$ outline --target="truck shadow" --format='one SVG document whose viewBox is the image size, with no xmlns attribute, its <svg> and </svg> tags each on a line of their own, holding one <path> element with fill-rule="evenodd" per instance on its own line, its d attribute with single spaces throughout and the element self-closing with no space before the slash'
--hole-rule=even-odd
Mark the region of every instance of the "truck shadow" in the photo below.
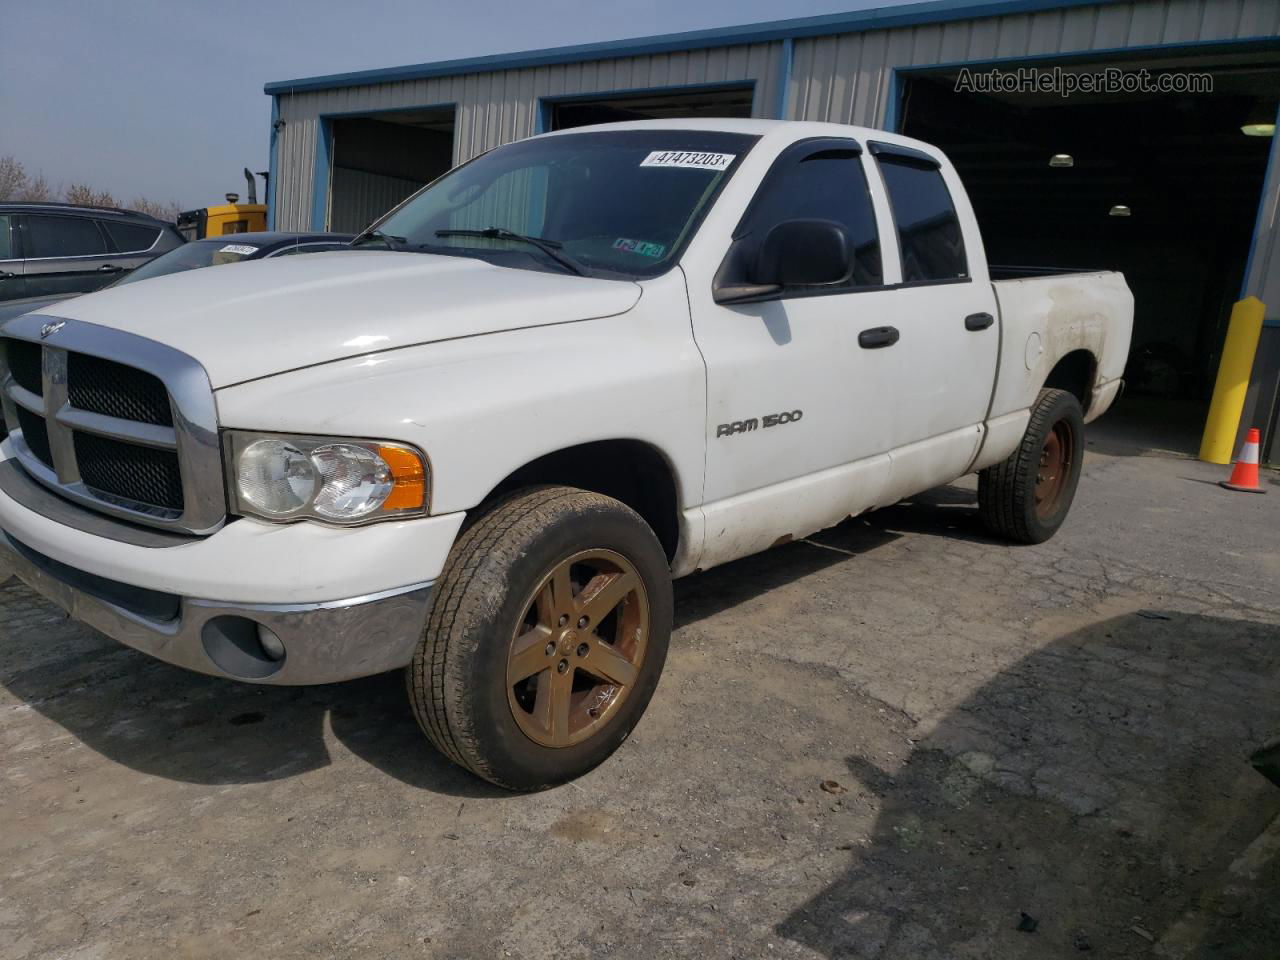
<svg viewBox="0 0 1280 960">
<path fill-rule="evenodd" d="M 872 834 L 853 843 L 847 872 L 776 925 L 778 934 L 831 958 L 928 958 L 965 955 L 1012 958 L 1149 956 L 1153 940 L 1165 940 L 1156 953 L 1169 957 L 1259 958 L 1280 956 L 1280 909 L 1272 893 L 1280 883 L 1280 857 L 1254 856 L 1251 871 L 1231 866 L 1280 812 L 1280 793 L 1249 766 L 1248 752 L 1280 732 L 1280 699 L 1275 696 L 1280 664 L 1280 627 L 1166 611 L 1141 611 L 1097 623 L 1051 643 L 981 686 L 939 722 L 898 769 L 882 770 L 858 755 L 847 757 L 849 803 L 874 802 L 879 809 Z"/>
<path fill-rule="evenodd" d="M 448 762 L 428 744 L 411 713 L 399 671 L 346 683 L 302 688 L 259 686 L 199 675 L 161 663 L 63 618 L 53 606 L 38 601 L 19 581 L 12 579 L 0 588 L 0 606 L 29 613 L 7 614 L 0 682 L 9 692 L 100 754 L 138 771 L 176 781 L 217 785 L 263 782 L 295 776 L 332 763 L 329 745 L 334 740 L 377 769 L 413 787 L 467 797 L 506 796 Z M 942 487 L 909 507 L 896 507 L 849 521 L 806 541 L 789 544 L 676 583 L 676 628 L 693 623 L 858 554 L 870 552 L 900 537 L 899 529 L 933 529 L 941 535 L 967 535 L 972 495 Z"/>
<path fill-rule="evenodd" d="M 292 777 L 331 764 L 326 725 L 335 740 L 374 767 L 412 786 L 467 798 L 504 795 L 461 770 L 434 751 L 416 726 L 399 671 L 345 683 L 311 687 L 256 686 L 197 674 L 164 664 L 69 622 L 56 631 L 60 656 L 3 677 L 4 687 L 100 754 L 138 771 L 176 781 L 215 785 L 265 782 Z"/>
<path fill-rule="evenodd" d="M 675 628 L 687 626 L 827 568 L 874 551 L 898 539 L 906 532 L 1008 546 L 1006 542 L 987 535 L 978 514 L 975 491 L 947 484 L 896 504 L 851 519 L 810 536 L 675 582 Z"/>
</svg>

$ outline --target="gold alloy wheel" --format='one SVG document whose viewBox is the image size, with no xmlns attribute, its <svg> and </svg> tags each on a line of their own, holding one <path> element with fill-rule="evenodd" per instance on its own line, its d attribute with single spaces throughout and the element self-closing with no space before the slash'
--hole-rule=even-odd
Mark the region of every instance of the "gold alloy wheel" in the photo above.
<svg viewBox="0 0 1280 960">
<path fill-rule="evenodd" d="M 603 549 L 583 551 L 562 561 L 546 574 L 531 596 L 510 645 L 506 678 L 509 706 L 524 735 L 544 746 L 558 748 L 578 744 L 601 730 L 615 714 L 636 683 L 646 653 L 650 617 L 649 602 L 642 580 L 633 565 L 618 553 Z"/>
<path fill-rule="evenodd" d="M 1049 432 L 1041 452 L 1034 492 L 1036 514 L 1042 519 L 1050 516 L 1057 510 L 1061 496 L 1071 472 L 1073 449 L 1073 440 L 1070 426 L 1065 420 L 1055 423 Z"/>
</svg>

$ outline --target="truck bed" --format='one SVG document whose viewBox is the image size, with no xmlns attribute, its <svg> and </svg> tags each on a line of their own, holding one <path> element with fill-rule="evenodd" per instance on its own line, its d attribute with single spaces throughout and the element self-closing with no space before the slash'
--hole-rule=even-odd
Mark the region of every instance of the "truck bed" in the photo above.
<svg viewBox="0 0 1280 960">
<path fill-rule="evenodd" d="M 1010 269 L 1023 271 L 992 282 L 1001 315 L 1001 363 L 992 414 L 996 416 L 1028 408 L 1051 370 L 1066 356 L 1079 353 L 1088 371 L 1088 395 L 1085 411 L 1086 421 L 1103 414 L 1116 394 L 1128 354 L 1133 318 L 1133 299 L 1122 274 L 1112 271 L 1048 271 L 1044 268 L 991 268 L 993 278 Z"/>
</svg>

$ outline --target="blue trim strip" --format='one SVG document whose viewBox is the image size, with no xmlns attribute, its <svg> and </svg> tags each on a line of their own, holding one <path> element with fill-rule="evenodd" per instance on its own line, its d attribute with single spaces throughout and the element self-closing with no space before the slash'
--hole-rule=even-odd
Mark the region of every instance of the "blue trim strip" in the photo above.
<svg viewBox="0 0 1280 960">
<path fill-rule="evenodd" d="M 319 117 L 316 144 L 316 151 L 313 175 L 313 198 L 311 220 L 311 229 L 318 232 L 324 231 L 329 197 L 330 175 L 330 148 L 332 133 L 329 117 Z"/>
<path fill-rule="evenodd" d="M 789 88 L 794 61 L 794 42 L 792 38 L 788 37 L 782 40 L 780 55 L 781 60 L 776 105 L 773 118 L 780 119 L 788 119 Z"/>
<path fill-rule="evenodd" d="M 1267 169 L 1264 178 L 1262 192 L 1246 262 L 1239 299 L 1243 299 L 1249 295 L 1250 281 L 1257 249 L 1257 243 L 1260 235 L 1264 230 L 1266 215 L 1265 204 L 1276 185 L 1276 179 L 1280 174 L 1280 170 L 1275 162 L 1276 152 L 1276 143 L 1273 136 L 1272 148 L 1269 154 Z M 1280 326 L 1280 315 L 1274 315 L 1270 320 L 1264 315 L 1264 326 Z M 1276 124 L 1280 128 L 1280 106 L 1277 110 Z M 1259 294 L 1263 291 L 1259 283 Z"/>
<path fill-rule="evenodd" d="M 270 115 L 269 149 L 268 166 L 268 182 L 266 186 L 267 222 L 267 230 L 276 230 L 276 213 L 277 163 L 277 142 L 278 138 L 277 127 L 279 119 L 279 98 L 273 96 Z"/>
<path fill-rule="evenodd" d="M 888 88 L 885 115 L 882 128 L 888 132 L 899 133 L 902 120 L 901 107 L 901 100 L 905 86 L 900 79 L 900 68 L 894 68 L 891 72 Z"/>
<path fill-rule="evenodd" d="M 504 70 L 678 51 L 694 48 L 700 49 L 936 23 L 993 16 L 1005 16 L 1059 9 L 1113 4 L 1121 0 L 929 0 L 914 4 L 663 35 L 586 44 L 311 77 L 267 83 L 263 91 L 268 94 L 294 93 L 498 70 Z"/>
</svg>

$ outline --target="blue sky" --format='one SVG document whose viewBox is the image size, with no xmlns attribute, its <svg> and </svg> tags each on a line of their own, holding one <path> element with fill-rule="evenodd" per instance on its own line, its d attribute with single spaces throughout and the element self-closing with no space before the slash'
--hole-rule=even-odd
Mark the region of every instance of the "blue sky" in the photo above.
<svg viewBox="0 0 1280 960">
<path fill-rule="evenodd" d="M 0 0 L 0 155 L 12 154 L 56 185 L 80 181 L 111 191 L 124 204 L 140 195 L 190 208 L 219 201 L 226 191 L 243 191 L 241 168 L 266 169 L 270 100 L 261 92 L 264 82 L 297 77 L 895 5 L 904 0 L 689 0 L 488 2 L 484 0 L 446 3 L 404 0 L 201 0 Z"/>
</svg>

